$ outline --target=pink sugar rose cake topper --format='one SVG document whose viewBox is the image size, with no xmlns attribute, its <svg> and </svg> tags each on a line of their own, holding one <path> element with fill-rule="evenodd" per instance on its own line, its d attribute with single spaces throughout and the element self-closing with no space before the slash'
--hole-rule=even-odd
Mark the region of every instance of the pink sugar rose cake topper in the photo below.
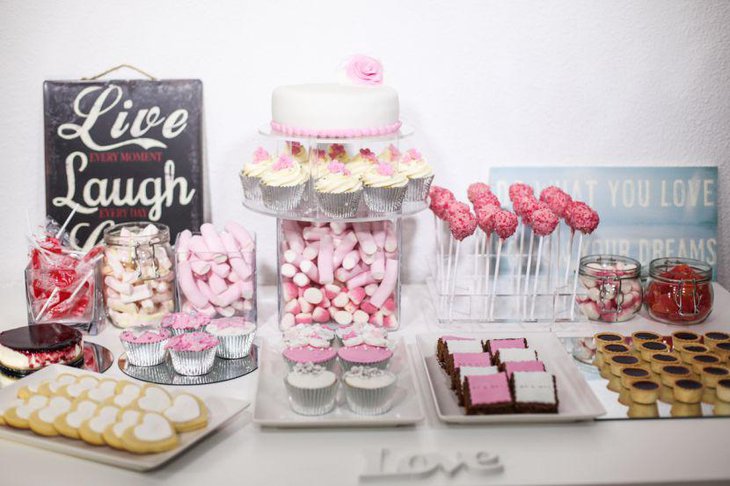
<svg viewBox="0 0 730 486">
<path fill-rule="evenodd" d="M 376 170 L 379 175 L 386 176 L 392 176 L 395 172 L 395 171 L 392 165 L 385 162 L 379 162 L 378 161 Z"/>
<path fill-rule="evenodd" d="M 346 168 L 345 164 L 335 160 L 328 163 L 327 169 L 330 173 L 335 174 L 339 173 L 348 176 L 352 173 Z"/>
<path fill-rule="evenodd" d="M 278 171 L 287 169 L 293 167 L 293 161 L 292 157 L 287 154 L 282 154 L 273 165 L 272 168 L 273 170 Z"/>
<path fill-rule="evenodd" d="M 362 54 L 358 54 L 349 58 L 345 66 L 345 72 L 348 78 L 356 84 L 374 86 L 383 84 L 383 68 L 381 63 L 376 59 Z"/>
<path fill-rule="evenodd" d="M 403 156 L 401 160 L 401 162 L 408 164 L 414 161 L 421 160 L 422 156 L 420 152 L 416 149 L 414 148 L 410 148 L 412 149 L 407 150 Z"/>
<path fill-rule="evenodd" d="M 255 163 L 259 163 L 270 158 L 270 155 L 268 151 L 263 148 L 264 147 L 259 146 L 255 151 L 253 155 L 253 162 Z"/>
</svg>

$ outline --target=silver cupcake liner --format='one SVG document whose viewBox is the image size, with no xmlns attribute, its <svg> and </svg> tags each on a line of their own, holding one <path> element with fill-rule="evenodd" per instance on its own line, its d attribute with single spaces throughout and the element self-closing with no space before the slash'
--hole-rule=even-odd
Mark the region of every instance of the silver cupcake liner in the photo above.
<svg viewBox="0 0 730 486">
<path fill-rule="evenodd" d="M 430 187 L 434 178 L 434 175 L 426 177 L 409 179 L 405 196 L 405 201 L 413 202 L 414 201 L 418 202 L 425 201 L 429 193 Z"/>
<path fill-rule="evenodd" d="M 219 357 L 227 359 L 239 359 L 248 356 L 255 337 L 255 332 L 251 332 L 243 335 L 216 335 L 216 338 L 220 341 L 216 352 Z"/>
<path fill-rule="evenodd" d="M 407 184 L 402 187 L 394 188 L 370 187 L 365 187 L 364 192 L 364 197 L 366 204 L 370 210 L 378 212 L 396 212 L 401 210 L 404 197 L 408 186 Z"/>
<path fill-rule="evenodd" d="M 376 389 L 366 389 L 353 387 L 347 384 L 343 378 L 343 381 L 346 400 L 349 408 L 355 413 L 362 415 L 379 415 L 387 412 L 391 409 L 393 404 L 397 381 L 385 387 Z"/>
<path fill-rule="evenodd" d="M 328 216 L 338 218 L 347 218 L 354 217 L 358 209 L 359 204 L 363 191 L 359 190 L 360 191 L 341 193 L 334 193 L 316 192 L 317 197 L 320 209 Z"/>
<path fill-rule="evenodd" d="M 126 352 L 129 363 L 134 366 L 154 366 L 164 362 L 166 355 L 165 345 L 167 344 L 167 339 L 161 341 L 152 343 L 134 343 L 121 340 L 122 344 Z"/>
<path fill-rule="evenodd" d="M 327 361 L 314 363 L 323 367 L 330 371 L 335 371 L 335 367 L 337 360 L 337 355 Z M 293 370 L 296 365 L 301 362 L 291 360 L 285 357 L 283 358 L 286 362 L 290 371 Z"/>
<path fill-rule="evenodd" d="M 203 351 L 180 351 L 170 350 L 170 355 L 173 367 L 176 372 L 182 375 L 190 376 L 194 376 L 206 374 L 212 369 L 214 363 L 217 346 Z"/>
<path fill-rule="evenodd" d="M 261 193 L 260 184 L 261 178 L 252 176 L 247 176 L 241 173 L 240 178 L 242 186 L 244 193 L 244 198 L 248 200 L 260 201 L 262 197 Z"/>
<path fill-rule="evenodd" d="M 204 332 L 206 326 L 202 326 L 198 328 L 196 328 L 176 329 L 171 327 L 167 328 L 172 334 L 174 336 L 183 334 L 187 333 L 200 332 Z"/>
<path fill-rule="evenodd" d="M 332 385 L 324 388 L 314 389 L 299 388 L 291 385 L 285 377 L 284 382 L 288 392 L 290 406 L 294 412 L 303 415 L 322 415 L 328 413 L 334 409 L 336 401 L 336 395 L 338 383 L 336 379 Z"/>
<path fill-rule="evenodd" d="M 364 363 L 349 361 L 339 358 L 340 365 L 343 371 L 344 372 L 348 372 L 352 367 L 356 366 L 371 367 L 380 369 L 384 370 L 388 368 L 391 358 L 390 356 L 384 360 L 377 362 L 368 363 Z"/>
<path fill-rule="evenodd" d="M 294 186 L 269 186 L 262 183 L 260 186 L 263 202 L 266 207 L 273 210 L 282 211 L 295 209 L 300 204 L 306 183 L 304 183 Z"/>
</svg>

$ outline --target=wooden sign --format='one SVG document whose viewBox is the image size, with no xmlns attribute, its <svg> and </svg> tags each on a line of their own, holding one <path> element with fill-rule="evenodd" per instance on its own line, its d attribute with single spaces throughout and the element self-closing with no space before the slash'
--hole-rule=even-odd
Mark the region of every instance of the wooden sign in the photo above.
<svg viewBox="0 0 730 486">
<path fill-rule="evenodd" d="M 202 134 L 202 84 L 200 80 L 111 80 L 107 81 L 45 81 L 44 86 L 46 204 L 47 215 L 62 223 L 75 207 L 76 212 L 69 226 L 69 234 L 79 248 L 88 248 L 100 240 L 104 229 L 121 222 L 146 220 L 170 225 L 172 239 L 183 229 L 197 230 L 204 221 L 204 196 Z"/>
</svg>

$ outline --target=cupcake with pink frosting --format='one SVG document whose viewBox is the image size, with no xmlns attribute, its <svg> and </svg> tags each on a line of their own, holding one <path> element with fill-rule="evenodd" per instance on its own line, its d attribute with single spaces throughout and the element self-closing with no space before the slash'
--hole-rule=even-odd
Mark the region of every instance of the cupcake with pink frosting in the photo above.
<svg viewBox="0 0 730 486">
<path fill-rule="evenodd" d="M 240 174 L 240 178 L 244 193 L 244 197 L 251 200 L 261 200 L 261 195 L 260 186 L 261 178 L 271 167 L 273 161 L 270 154 L 262 147 L 258 147 L 253 154 L 251 162 L 245 164 Z"/>
<path fill-rule="evenodd" d="M 126 329 L 120 336 L 120 340 L 126 352 L 128 362 L 134 366 L 154 366 L 160 364 L 165 360 L 166 354 L 165 346 L 172 334 L 169 330 L 162 328 L 150 326 L 136 326 Z"/>
<path fill-rule="evenodd" d="M 189 376 L 196 376 L 206 374 L 212 369 L 214 362 L 219 341 L 216 337 L 206 332 L 191 332 L 177 335 L 170 338 L 165 347 L 169 352 L 174 370 L 179 374 Z"/>
<path fill-rule="evenodd" d="M 306 186 L 309 179 L 309 171 L 297 161 L 287 154 L 283 154 L 272 164 L 271 169 L 264 174 L 261 179 L 261 191 L 264 204 L 267 208 L 279 211 L 296 209 L 301 201 Z"/>
<path fill-rule="evenodd" d="M 310 363 L 322 366 L 328 370 L 333 371 L 336 362 L 337 352 L 327 342 L 327 346 L 318 346 L 310 344 L 294 346 L 290 346 L 284 349 L 282 354 L 290 370 L 293 370 L 296 365 Z"/>
<path fill-rule="evenodd" d="M 334 160 L 320 171 L 321 175 L 314 184 L 315 192 L 320 208 L 328 217 L 343 218 L 353 217 L 357 211 L 363 191 L 363 185 L 359 178 L 353 175 L 344 163 Z"/>
<path fill-rule="evenodd" d="M 404 153 L 401 158 L 397 170 L 408 178 L 408 184 L 405 197 L 405 201 L 424 201 L 428 195 L 431 184 L 434 178 L 433 170 L 417 149 L 411 148 Z"/>
<path fill-rule="evenodd" d="M 341 366 L 344 371 L 348 371 L 355 366 L 368 366 L 383 369 L 387 368 L 393 355 L 392 345 L 384 335 L 377 333 L 356 333 L 342 337 L 342 346 L 337 353 Z"/>
<path fill-rule="evenodd" d="M 161 322 L 161 327 L 170 331 L 172 335 L 177 335 L 189 332 L 198 332 L 203 331 L 211 319 L 206 315 L 198 313 L 177 312 L 165 315 Z"/>
<path fill-rule="evenodd" d="M 347 169 L 356 177 L 361 178 L 365 173 L 371 169 L 378 163 L 378 159 L 375 153 L 368 148 L 362 148 L 346 165 Z"/>
<path fill-rule="evenodd" d="M 217 355 L 222 358 L 227 359 L 238 359 L 243 358 L 249 355 L 255 335 L 256 328 L 255 324 L 247 321 L 242 317 L 225 317 L 211 320 L 205 330 L 219 340 L 219 345 L 217 349 Z"/>
<path fill-rule="evenodd" d="M 380 162 L 363 175 L 364 193 L 365 202 L 370 209 L 377 212 L 396 212 L 401 210 L 408 184 L 408 177 L 397 171 L 390 163 Z"/>
</svg>

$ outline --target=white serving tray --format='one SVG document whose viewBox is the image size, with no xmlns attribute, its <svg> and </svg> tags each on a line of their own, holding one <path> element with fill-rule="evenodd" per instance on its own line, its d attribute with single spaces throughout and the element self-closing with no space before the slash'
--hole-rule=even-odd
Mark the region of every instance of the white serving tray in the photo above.
<svg viewBox="0 0 730 486">
<path fill-rule="evenodd" d="M 208 425 L 203 429 L 180 434 L 180 445 L 173 450 L 161 453 L 140 455 L 118 450 L 105 446 L 94 446 L 80 440 L 75 440 L 63 437 L 44 437 L 36 434 L 29 430 L 20 430 L 5 426 L 0 426 L 0 438 L 11 440 L 48 450 L 127 469 L 139 471 L 148 471 L 159 467 L 179 455 L 228 422 L 247 407 L 250 403 L 234 399 L 218 397 L 206 397 L 204 400 L 208 408 L 209 414 Z M 59 365 L 53 365 L 32 374 L 0 390 L 0 407 L 15 399 L 19 388 L 28 385 L 51 379 L 62 373 L 78 375 L 88 375 L 104 378 L 108 376 Z M 177 390 L 171 389 L 171 394 L 175 394 Z"/>
<path fill-rule="evenodd" d="M 336 408 L 332 412 L 319 416 L 304 416 L 293 412 L 290 407 L 284 381 L 288 368 L 280 352 L 268 343 L 263 344 L 259 359 L 259 369 L 258 386 L 253 415 L 253 421 L 263 426 L 294 428 L 331 427 L 384 427 L 417 424 L 425 419 L 415 380 L 415 375 L 405 344 L 399 339 L 390 364 L 390 370 L 398 375 L 398 383 L 393 408 L 385 414 L 373 416 L 358 415 L 349 410 L 345 402 L 341 386 L 338 392 Z"/>
<path fill-rule="evenodd" d="M 417 344 L 438 417 L 442 422 L 462 424 L 509 423 L 563 422 L 590 420 L 607 412 L 594 394 L 576 366 L 571 357 L 554 334 L 550 333 L 525 332 L 521 333 L 509 332 L 484 332 L 475 334 L 458 333 L 455 335 L 485 339 L 526 337 L 530 348 L 536 349 L 541 360 L 545 365 L 547 371 L 555 375 L 558 389 L 559 406 L 557 414 L 522 414 L 466 415 L 463 407 L 459 407 L 457 398 L 451 387 L 450 378 L 441 367 L 435 355 L 437 341 L 440 336 L 453 333 L 430 334 L 417 336 Z"/>
</svg>

